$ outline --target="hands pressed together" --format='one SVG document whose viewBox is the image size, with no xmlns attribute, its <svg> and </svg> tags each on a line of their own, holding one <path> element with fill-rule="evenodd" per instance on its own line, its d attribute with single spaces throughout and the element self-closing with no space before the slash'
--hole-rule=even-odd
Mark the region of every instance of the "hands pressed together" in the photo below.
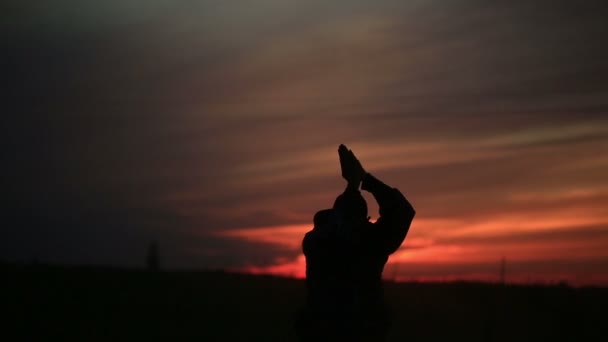
<svg viewBox="0 0 608 342">
<path fill-rule="evenodd" d="M 341 144 L 338 149 L 339 158 L 341 167 L 342 176 L 348 183 L 348 187 L 358 189 L 366 173 L 360 162 L 356 157 L 353 152 L 349 149 L 343 144 Z"/>
</svg>

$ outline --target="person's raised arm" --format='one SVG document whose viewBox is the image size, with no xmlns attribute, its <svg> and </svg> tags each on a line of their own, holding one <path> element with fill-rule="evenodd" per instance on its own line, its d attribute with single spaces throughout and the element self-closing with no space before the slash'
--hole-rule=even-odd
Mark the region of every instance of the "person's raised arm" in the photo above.
<svg viewBox="0 0 608 342">
<path fill-rule="evenodd" d="M 339 149 L 340 159 L 343 176 L 348 182 L 350 187 L 358 187 L 361 183 L 361 189 L 371 192 L 378 204 L 380 217 L 375 224 L 375 228 L 380 231 L 376 233 L 381 236 L 383 250 L 387 253 L 390 254 L 397 250 L 402 243 L 409 230 L 412 221 L 415 215 L 415 211 L 411 204 L 399 190 L 387 185 L 373 176 L 364 169 L 361 164 L 352 151 L 349 150 L 342 144 Z"/>
<path fill-rule="evenodd" d="M 415 211 L 412 205 L 398 189 L 390 187 L 367 172 L 362 181 L 362 190 L 370 191 L 378 203 L 380 216 L 375 224 L 375 228 L 381 230 L 379 233 L 383 237 L 383 241 L 385 252 L 390 254 L 397 250 L 404 240 L 409 230 L 412 221 L 415 215 Z"/>
</svg>

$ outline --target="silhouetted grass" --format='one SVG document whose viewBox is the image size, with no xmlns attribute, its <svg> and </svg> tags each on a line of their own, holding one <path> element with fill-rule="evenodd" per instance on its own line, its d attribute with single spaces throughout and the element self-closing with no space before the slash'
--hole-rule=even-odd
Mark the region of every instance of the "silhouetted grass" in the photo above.
<svg viewBox="0 0 608 342">
<path fill-rule="evenodd" d="M 115 340 L 228 341 L 254 340 L 259 341 L 288 341 L 294 338 L 292 330 L 294 315 L 304 302 L 305 290 L 304 281 L 270 276 L 257 276 L 216 272 L 153 272 L 104 268 L 32 266 L 4 266 L 2 270 L 1 301 L 7 329 L 4 334 L 16 336 L 21 340 L 61 340 L 106 341 Z M 608 288 L 572 288 L 565 286 L 505 286 L 476 283 L 388 283 L 385 291 L 393 314 L 391 341 L 438 341 L 455 340 L 478 341 L 584 341 L 607 340 L 608 336 L 605 311 L 608 306 Z"/>
</svg>

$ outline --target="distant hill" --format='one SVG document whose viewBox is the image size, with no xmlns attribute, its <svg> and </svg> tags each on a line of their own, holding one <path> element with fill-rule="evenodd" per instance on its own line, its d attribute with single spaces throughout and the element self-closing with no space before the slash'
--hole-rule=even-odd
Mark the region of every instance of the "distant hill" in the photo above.
<svg viewBox="0 0 608 342">
<path fill-rule="evenodd" d="M 9 334 L 21 340 L 51 340 L 106 341 L 124 340 L 217 341 L 285 341 L 296 340 L 292 328 L 295 315 L 304 302 L 305 290 L 304 281 L 279 277 L 228 273 L 219 271 L 195 272 L 154 272 L 96 267 L 17 266 L 3 264 L 0 291 Z M 478 283 L 386 283 L 385 287 L 393 318 L 391 341 L 444 341 L 448 340 L 485 341 L 585 341 L 608 340 L 608 327 L 605 323 L 605 310 L 608 306 L 608 288 L 572 288 L 565 286 L 506 286 Z"/>
</svg>

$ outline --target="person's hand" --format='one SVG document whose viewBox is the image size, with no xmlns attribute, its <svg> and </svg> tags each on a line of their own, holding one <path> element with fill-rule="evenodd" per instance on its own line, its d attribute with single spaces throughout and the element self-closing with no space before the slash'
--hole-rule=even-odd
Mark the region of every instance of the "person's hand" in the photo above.
<svg viewBox="0 0 608 342">
<path fill-rule="evenodd" d="M 360 162 L 356 157 L 352 151 L 348 149 L 345 145 L 341 144 L 339 147 L 338 151 L 342 173 L 342 177 L 348 182 L 349 186 L 351 186 L 358 189 L 361 182 L 366 173 Z"/>
</svg>

